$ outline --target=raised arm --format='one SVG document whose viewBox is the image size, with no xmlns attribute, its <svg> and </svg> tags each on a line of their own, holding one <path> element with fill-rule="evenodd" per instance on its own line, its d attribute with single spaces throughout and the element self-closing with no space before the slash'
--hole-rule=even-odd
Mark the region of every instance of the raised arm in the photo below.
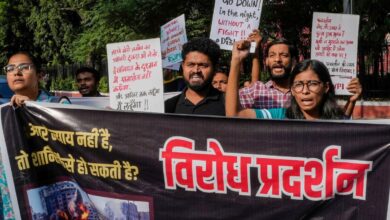
<svg viewBox="0 0 390 220">
<path fill-rule="evenodd" d="M 357 100 L 360 98 L 362 91 L 362 87 L 358 78 L 353 78 L 349 83 L 347 86 L 347 90 L 352 94 L 348 100 L 344 108 L 344 113 L 347 117 L 351 117 Z"/>
<path fill-rule="evenodd" d="M 227 88 L 226 93 L 225 107 L 226 112 L 226 116 L 230 117 L 239 116 L 241 117 L 256 118 L 255 110 L 251 109 L 239 109 L 239 96 L 238 98 L 239 83 L 240 67 L 243 60 L 248 56 L 250 43 L 249 41 L 239 41 L 234 43 L 232 52 L 232 56 Z"/>
<path fill-rule="evenodd" d="M 260 52 L 262 37 L 259 30 L 255 29 L 249 36 L 247 40 L 251 42 L 255 42 L 256 44 L 256 48 L 255 52 L 252 57 L 252 65 L 251 80 L 251 84 L 252 84 L 260 80 L 260 73 L 261 65 L 260 56 Z"/>
</svg>

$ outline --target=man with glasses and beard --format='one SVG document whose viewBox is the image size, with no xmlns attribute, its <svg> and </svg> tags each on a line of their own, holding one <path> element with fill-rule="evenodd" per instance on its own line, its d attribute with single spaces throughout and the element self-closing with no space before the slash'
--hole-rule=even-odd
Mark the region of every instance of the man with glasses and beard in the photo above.
<svg viewBox="0 0 390 220">
<path fill-rule="evenodd" d="M 183 76 L 187 86 L 182 93 L 165 101 L 165 112 L 168 113 L 192 114 L 205 115 L 216 115 L 225 116 L 225 111 L 224 98 L 223 94 L 212 86 L 211 82 L 215 73 L 220 57 L 220 48 L 215 42 L 207 38 L 196 38 L 183 45 L 182 54 L 183 61 L 182 66 Z"/>
<path fill-rule="evenodd" d="M 270 109 L 273 108 L 286 108 L 291 104 L 289 102 L 291 94 L 289 83 L 290 72 L 298 61 L 298 52 L 294 45 L 285 39 L 277 39 L 268 44 L 265 55 L 266 57 L 265 64 L 270 76 L 270 80 L 265 83 L 258 81 L 252 83 L 250 87 L 245 87 L 239 90 L 239 99 L 242 108 Z M 351 116 L 356 102 L 360 96 L 362 91 L 361 84 L 357 78 L 353 78 L 347 87 L 347 90 L 352 94 L 349 98 L 344 108 L 344 113 L 347 117 Z M 252 70 L 254 74 L 258 74 L 260 70 L 256 69 L 257 70 Z"/>
</svg>

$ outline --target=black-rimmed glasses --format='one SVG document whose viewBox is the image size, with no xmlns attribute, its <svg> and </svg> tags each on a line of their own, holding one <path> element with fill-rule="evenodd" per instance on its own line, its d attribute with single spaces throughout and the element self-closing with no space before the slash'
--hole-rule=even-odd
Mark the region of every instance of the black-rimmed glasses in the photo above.
<svg viewBox="0 0 390 220">
<path fill-rule="evenodd" d="M 309 80 L 305 82 L 303 81 L 297 81 L 293 82 L 293 83 L 292 87 L 291 87 L 293 91 L 297 93 L 301 93 L 303 90 L 305 85 L 307 86 L 308 90 L 315 93 L 319 92 L 319 91 L 321 87 L 322 82 L 321 81 L 313 80 Z"/>
</svg>

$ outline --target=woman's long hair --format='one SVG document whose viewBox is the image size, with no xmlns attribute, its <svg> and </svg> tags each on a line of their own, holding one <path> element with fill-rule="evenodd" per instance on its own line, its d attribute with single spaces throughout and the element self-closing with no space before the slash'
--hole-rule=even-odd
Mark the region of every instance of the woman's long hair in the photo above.
<svg viewBox="0 0 390 220">
<path fill-rule="evenodd" d="M 296 76 L 300 73 L 307 70 L 313 70 L 314 73 L 316 73 L 322 83 L 329 85 L 329 89 L 327 93 L 324 93 L 319 109 L 320 117 L 322 119 L 341 119 L 345 117 L 343 112 L 341 108 L 337 104 L 335 97 L 335 90 L 328 70 L 326 66 L 320 61 L 311 59 L 307 59 L 297 64 L 292 71 L 289 80 L 290 90 Z M 291 96 L 291 105 L 287 108 L 286 113 L 286 117 L 292 119 L 305 119 L 305 118 L 300 108 L 295 99 L 295 97 Z"/>
</svg>

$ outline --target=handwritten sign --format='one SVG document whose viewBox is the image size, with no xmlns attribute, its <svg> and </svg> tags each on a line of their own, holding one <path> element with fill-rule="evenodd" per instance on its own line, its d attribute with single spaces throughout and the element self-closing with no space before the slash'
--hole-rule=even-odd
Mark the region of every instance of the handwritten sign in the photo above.
<svg viewBox="0 0 390 220">
<path fill-rule="evenodd" d="M 311 58 L 322 61 L 328 68 L 332 76 L 332 80 L 336 86 L 336 94 L 343 95 L 349 94 L 346 88 L 346 83 L 348 83 L 351 78 L 356 77 L 357 63 L 357 47 L 358 39 L 359 17 L 358 15 L 351 15 L 314 12 L 313 17 L 312 33 L 311 52 Z"/>
<path fill-rule="evenodd" d="M 180 63 L 182 59 L 181 55 L 182 45 L 187 42 L 187 38 L 185 26 L 185 18 L 184 14 L 176 18 L 161 26 L 161 42 L 162 64 L 163 68 L 171 69 L 175 70 L 179 70 L 180 65 L 174 65 Z"/>
<path fill-rule="evenodd" d="M 228 50 L 232 50 L 233 43 L 237 40 L 246 39 L 253 30 L 258 28 L 260 22 L 261 12 L 263 0 L 216 0 L 213 15 L 212 25 L 211 29 L 210 38 L 217 42 L 220 45 L 221 49 Z"/>
<path fill-rule="evenodd" d="M 160 43 L 159 37 L 154 39 L 107 44 L 107 53 L 109 76 L 110 98 L 110 104 L 111 108 L 119 110 L 153 112 L 164 112 L 163 90 L 162 67 Z"/>
<path fill-rule="evenodd" d="M 352 95 L 348 92 L 347 87 L 348 83 L 351 81 L 352 77 L 335 76 L 331 76 L 332 81 L 334 85 L 336 94 L 339 95 Z"/>
</svg>

